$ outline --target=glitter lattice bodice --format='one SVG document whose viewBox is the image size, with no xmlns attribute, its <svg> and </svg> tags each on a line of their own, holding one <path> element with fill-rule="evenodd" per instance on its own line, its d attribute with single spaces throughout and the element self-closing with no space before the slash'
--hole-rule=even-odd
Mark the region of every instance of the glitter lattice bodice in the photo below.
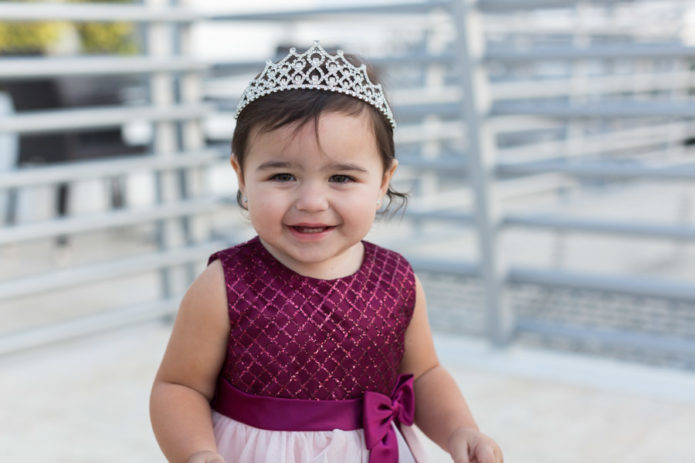
<svg viewBox="0 0 695 463">
<path fill-rule="evenodd" d="M 415 280 L 411 267 L 403 257 L 396 253 L 366 242 L 363 263 L 356 274 L 333 280 L 319 280 L 297 274 L 280 263 L 267 251 L 257 237 L 250 241 L 212 255 L 210 260 L 219 259 L 224 269 L 230 317 L 230 332 L 227 357 L 219 377 L 245 392 L 263 396 L 323 400 L 337 400 L 361 397 L 366 390 L 389 394 L 398 376 L 398 370 L 404 348 L 404 334 L 412 316 L 415 299 Z"/>
</svg>

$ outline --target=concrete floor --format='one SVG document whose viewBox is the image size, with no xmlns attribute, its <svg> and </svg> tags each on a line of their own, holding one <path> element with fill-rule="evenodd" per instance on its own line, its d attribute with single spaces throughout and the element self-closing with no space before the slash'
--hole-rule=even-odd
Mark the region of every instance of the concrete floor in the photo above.
<svg viewBox="0 0 695 463">
<path fill-rule="evenodd" d="M 590 358 L 516 348 L 497 352 L 478 340 L 437 335 L 436 340 L 441 360 L 450 370 L 464 392 L 483 431 L 497 438 L 509 463 L 695 462 L 695 374 L 612 362 Z M 0 460 L 11 462 L 164 462 L 149 425 L 148 410 L 149 388 L 167 341 L 170 325 L 155 322 L 0 357 Z M 433 462 L 451 461 L 435 445 L 428 443 Z"/>
</svg>

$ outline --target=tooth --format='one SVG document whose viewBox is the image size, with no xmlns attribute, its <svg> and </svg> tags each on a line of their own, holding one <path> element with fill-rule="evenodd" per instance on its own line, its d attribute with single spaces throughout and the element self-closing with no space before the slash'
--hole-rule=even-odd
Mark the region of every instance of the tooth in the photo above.
<svg viewBox="0 0 695 463">
<path fill-rule="evenodd" d="M 307 233 L 317 233 L 322 231 L 326 228 L 324 227 L 299 227 L 302 232 Z"/>
</svg>

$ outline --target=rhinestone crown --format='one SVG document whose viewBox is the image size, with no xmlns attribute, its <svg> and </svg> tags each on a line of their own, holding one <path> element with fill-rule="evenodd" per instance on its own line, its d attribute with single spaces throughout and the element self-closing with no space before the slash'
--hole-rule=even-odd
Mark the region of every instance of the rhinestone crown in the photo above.
<svg viewBox="0 0 695 463">
<path fill-rule="evenodd" d="M 297 53 L 296 48 L 291 48 L 288 55 L 277 63 L 268 60 L 262 73 L 250 82 L 241 97 L 236 110 L 235 118 L 237 118 L 243 109 L 252 102 L 266 95 L 276 92 L 299 89 L 308 89 L 321 90 L 346 94 L 364 101 L 379 110 L 388 120 L 391 126 L 395 129 L 396 125 L 392 112 L 387 102 L 380 84 L 373 84 L 369 78 L 364 64 L 359 67 L 355 66 L 346 59 L 342 50 L 337 50 L 336 55 L 331 55 L 316 42 L 305 53 Z"/>
</svg>

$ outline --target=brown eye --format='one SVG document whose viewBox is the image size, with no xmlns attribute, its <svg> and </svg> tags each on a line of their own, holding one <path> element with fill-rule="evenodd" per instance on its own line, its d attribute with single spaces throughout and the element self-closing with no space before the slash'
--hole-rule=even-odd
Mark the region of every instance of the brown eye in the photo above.
<svg viewBox="0 0 695 463">
<path fill-rule="evenodd" d="M 276 174 L 271 177 L 271 180 L 281 182 L 289 182 L 295 180 L 294 176 L 290 174 L 286 173 L 278 173 L 280 174 Z"/>
<path fill-rule="evenodd" d="M 348 183 L 354 181 L 354 178 L 351 177 L 346 175 L 334 175 L 330 177 L 329 181 L 335 183 Z"/>
</svg>

